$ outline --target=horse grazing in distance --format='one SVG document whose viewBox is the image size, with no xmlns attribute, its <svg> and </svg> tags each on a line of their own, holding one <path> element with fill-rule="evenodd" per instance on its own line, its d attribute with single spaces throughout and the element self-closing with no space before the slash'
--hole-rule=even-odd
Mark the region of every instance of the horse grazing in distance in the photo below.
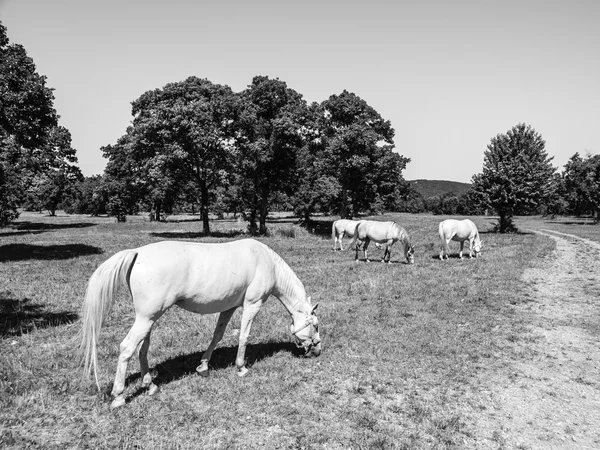
<svg viewBox="0 0 600 450">
<path fill-rule="evenodd" d="M 404 248 L 404 255 L 408 264 L 414 264 L 414 248 L 411 243 L 410 238 L 406 230 L 393 221 L 385 222 L 363 220 L 357 224 L 352 241 L 349 243 L 348 248 L 356 243 L 356 250 L 355 261 L 358 262 L 359 246 L 361 242 L 366 261 L 371 262 L 368 258 L 368 246 L 371 241 L 384 247 L 384 254 L 381 261 L 385 262 L 386 255 L 388 257 L 387 262 L 390 263 L 391 259 L 391 247 L 395 242 L 400 241 Z"/>
<path fill-rule="evenodd" d="M 345 235 L 351 238 L 354 237 L 354 233 L 359 221 L 352 220 L 346 219 L 341 219 L 333 222 L 332 229 L 333 246 L 333 250 L 336 251 L 337 249 L 336 245 L 339 241 L 340 250 L 344 250 L 342 243 L 342 239 Z"/>
<path fill-rule="evenodd" d="M 255 240 L 246 239 L 225 243 L 200 243 L 164 241 L 117 253 L 98 267 L 89 280 L 82 312 L 81 351 L 85 374 L 89 374 L 93 369 L 97 385 L 100 390 L 97 372 L 97 343 L 102 323 L 112 304 L 119 285 L 127 285 L 132 296 L 135 312 L 135 322 L 121 344 L 112 394 L 114 398 L 111 407 L 116 408 L 126 403 L 123 394 L 128 362 L 140 344 L 139 355 L 142 388 L 148 388 L 149 395 L 157 391 L 149 372 L 147 355 L 152 327 L 165 311 L 176 305 L 188 311 L 201 314 L 220 313 L 212 340 L 201 359 L 201 364 L 196 370 L 202 375 L 207 374 L 209 361 L 216 346 L 223 336 L 226 326 L 237 308 L 243 306 L 236 362 L 240 377 L 247 372 L 244 356 L 252 321 L 270 295 L 277 297 L 290 314 L 292 321 L 290 330 L 298 347 L 302 347 L 306 356 L 320 356 L 321 344 L 315 310 L 319 304 L 312 306 L 303 284 L 283 259 L 267 246 Z"/>
<path fill-rule="evenodd" d="M 464 242 L 468 240 L 469 244 L 469 257 L 473 258 L 472 251 L 474 251 L 477 258 L 481 251 L 482 243 L 476 225 L 469 219 L 460 220 L 452 219 L 443 220 L 439 225 L 439 234 L 442 245 L 439 257 L 442 260 L 449 257 L 450 250 L 448 245 L 451 240 L 459 242 L 460 246 L 459 258 L 462 258 L 462 254 L 464 246 Z"/>
</svg>

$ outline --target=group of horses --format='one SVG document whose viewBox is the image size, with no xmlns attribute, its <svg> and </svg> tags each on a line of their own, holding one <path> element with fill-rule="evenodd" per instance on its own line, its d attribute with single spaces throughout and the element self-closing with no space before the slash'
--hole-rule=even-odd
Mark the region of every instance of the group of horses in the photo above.
<svg viewBox="0 0 600 450">
<path fill-rule="evenodd" d="M 127 286 L 131 295 L 135 311 L 135 321 L 121 344 L 112 392 L 112 409 L 125 404 L 124 390 L 128 363 L 137 349 L 139 358 L 142 386 L 152 396 L 157 390 L 150 373 L 147 356 L 153 324 L 170 308 L 176 305 L 188 311 L 201 314 L 219 313 L 213 337 L 196 370 L 201 375 L 207 375 L 213 351 L 222 338 L 226 327 L 237 308 L 243 307 L 239 336 L 239 344 L 235 361 L 240 377 L 246 373 L 245 360 L 246 345 L 253 319 L 270 295 L 277 297 L 291 316 L 290 332 L 298 348 L 302 349 L 306 357 L 320 356 L 322 348 L 317 317 L 315 313 L 318 303 L 313 305 L 302 283 L 285 261 L 265 244 L 251 238 L 224 243 L 203 243 L 172 241 L 164 241 L 118 252 L 99 266 L 89 279 L 82 309 L 82 322 L 80 351 L 85 375 L 93 372 L 99 391 L 97 346 L 101 328 L 120 286 Z M 414 264 L 414 250 L 407 232 L 395 222 L 357 221 L 340 220 L 333 223 L 334 249 L 338 241 L 341 249 L 344 235 L 353 237 L 349 247 L 356 243 L 356 261 L 360 243 L 368 262 L 368 248 L 370 241 L 385 248 L 383 261 L 391 259 L 391 247 L 396 242 L 401 242 L 407 263 Z M 440 257 L 448 248 L 449 239 L 458 240 L 462 245 L 467 238 L 477 255 L 482 245 L 476 228 L 471 221 L 445 221 L 440 224 L 440 235 L 445 242 Z"/>
<path fill-rule="evenodd" d="M 368 246 L 372 240 L 377 247 L 384 248 L 384 254 L 381 261 L 386 262 L 391 262 L 391 248 L 396 242 L 400 242 L 404 249 L 404 255 L 408 264 L 414 264 L 414 248 L 410 240 L 410 236 L 403 227 L 392 221 L 383 222 L 381 221 L 341 219 L 333 222 L 332 227 L 333 248 L 335 252 L 339 243 L 340 250 L 344 251 L 342 239 L 346 236 L 352 238 L 346 249 L 356 246 L 355 262 L 359 261 L 358 254 L 361 247 L 366 261 L 370 262 L 368 255 Z M 469 257 L 473 258 L 473 251 L 476 257 L 480 255 L 482 243 L 476 225 L 469 219 L 460 220 L 448 219 L 439 223 L 438 231 L 441 242 L 441 250 L 439 256 L 441 260 L 449 258 L 449 241 L 456 241 L 460 243 L 459 259 L 462 259 L 465 240 L 469 242 Z"/>
</svg>

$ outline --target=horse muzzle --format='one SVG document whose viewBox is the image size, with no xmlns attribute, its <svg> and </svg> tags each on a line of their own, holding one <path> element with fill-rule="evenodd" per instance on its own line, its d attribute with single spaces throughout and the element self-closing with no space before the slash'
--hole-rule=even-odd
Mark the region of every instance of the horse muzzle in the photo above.
<svg viewBox="0 0 600 450">
<path fill-rule="evenodd" d="M 322 349 L 321 343 L 320 342 L 308 348 L 304 356 L 307 358 L 317 357 L 320 356 Z"/>
</svg>

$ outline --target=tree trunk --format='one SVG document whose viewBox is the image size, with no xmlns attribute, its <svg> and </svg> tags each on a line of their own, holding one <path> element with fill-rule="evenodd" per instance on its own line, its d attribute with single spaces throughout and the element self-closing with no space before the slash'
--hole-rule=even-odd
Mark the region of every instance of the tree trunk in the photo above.
<svg viewBox="0 0 600 450">
<path fill-rule="evenodd" d="M 201 197 L 200 214 L 202 219 L 203 225 L 203 232 L 205 236 L 210 236 L 209 210 L 209 196 L 208 187 L 205 180 L 203 178 L 200 182 Z"/>
<path fill-rule="evenodd" d="M 259 235 L 267 235 L 266 219 L 268 215 L 268 194 L 267 189 L 263 189 L 263 194 L 261 199 L 259 223 Z"/>
<path fill-rule="evenodd" d="M 512 215 L 510 212 L 506 211 L 499 211 L 499 232 L 501 233 L 505 233 L 509 232 L 514 231 L 514 227 L 512 219 Z"/>
<path fill-rule="evenodd" d="M 254 236 L 258 234 L 257 217 L 257 210 L 256 208 L 252 208 L 249 215 L 249 230 L 250 234 Z"/>
<path fill-rule="evenodd" d="M 160 221 L 162 205 L 162 202 L 158 199 L 154 201 L 154 209 L 151 213 L 150 216 L 150 220 L 153 221 Z"/>
<path fill-rule="evenodd" d="M 340 215 L 342 219 L 352 219 L 352 216 L 348 214 L 348 197 L 347 188 L 344 186 L 342 186 L 342 190 L 341 197 L 342 202 Z"/>
</svg>

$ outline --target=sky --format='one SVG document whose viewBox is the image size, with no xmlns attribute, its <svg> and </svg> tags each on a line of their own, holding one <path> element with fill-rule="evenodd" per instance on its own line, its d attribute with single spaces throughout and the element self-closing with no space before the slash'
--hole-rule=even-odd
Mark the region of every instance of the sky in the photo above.
<svg viewBox="0 0 600 450">
<path fill-rule="evenodd" d="M 582 155 L 600 153 L 600 12 L 600 0 L 451 0 L 290 1 L 118 0 L 0 0 L 0 20 L 6 28 L 10 42 L 23 45 L 50 87 L 54 88 L 55 104 L 62 125 L 69 129 L 83 175 L 102 174 L 106 162 L 99 148 L 116 142 L 132 121 L 131 102 L 147 91 L 194 76 L 229 86 L 236 92 L 243 91 L 257 74 L 280 79 L 310 102 L 320 102 L 347 89 L 362 98 L 394 126 L 396 151 L 412 160 L 404 172 L 404 178 L 470 182 L 472 176 L 482 171 L 484 153 L 491 139 L 522 122 L 532 126 L 546 140 L 546 150 L 559 170 L 576 151 Z"/>
</svg>

